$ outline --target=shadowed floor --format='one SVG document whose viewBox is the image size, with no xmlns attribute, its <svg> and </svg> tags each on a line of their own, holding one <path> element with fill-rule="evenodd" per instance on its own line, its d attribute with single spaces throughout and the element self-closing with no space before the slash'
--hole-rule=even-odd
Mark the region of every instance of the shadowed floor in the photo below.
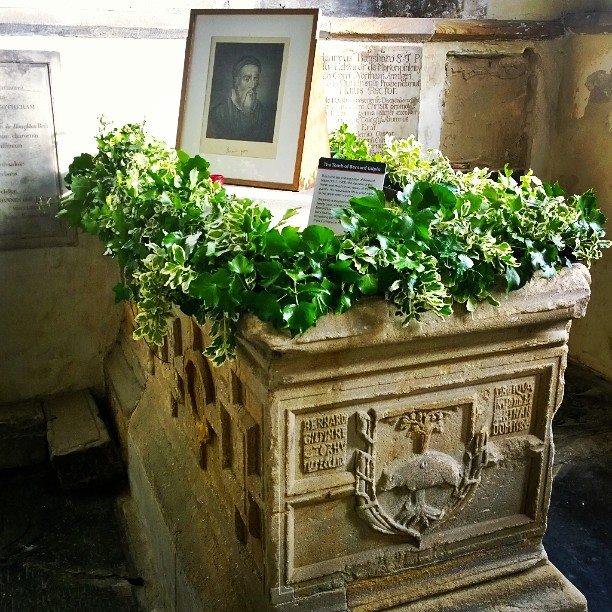
<svg viewBox="0 0 612 612">
<path fill-rule="evenodd" d="M 553 428 L 556 448 L 554 480 L 547 532 L 544 539 L 544 545 L 551 561 L 587 598 L 590 612 L 607 612 L 612 610 L 612 590 L 610 584 L 612 576 L 612 541 L 610 535 L 610 518 L 612 514 L 612 497 L 609 492 L 612 479 L 612 389 L 609 385 L 580 368 L 569 367 L 566 376 L 566 391 L 563 403 L 554 419 Z"/>
<path fill-rule="evenodd" d="M 125 556 L 122 534 L 115 512 L 115 495 L 111 492 L 66 497 L 48 465 L 33 470 L 0 473 L 0 611 L 90 612 L 103 611 L 121 612 L 137 610 L 135 592 L 142 587 L 142 579 L 134 573 Z M 612 393 L 609 386 L 582 369 L 569 367 L 567 375 L 566 397 L 554 421 L 556 447 L 555 466 L 556 475 L 549 517 L 549 528 L 544 541 L 550 560 L 587 596 L 590 612 L 604 612 L 612 609 L 609 583 L 612 567 L 610 551 L 609 518 L 612 513 L 609 486 L 612 469 Z"/>
</svg>

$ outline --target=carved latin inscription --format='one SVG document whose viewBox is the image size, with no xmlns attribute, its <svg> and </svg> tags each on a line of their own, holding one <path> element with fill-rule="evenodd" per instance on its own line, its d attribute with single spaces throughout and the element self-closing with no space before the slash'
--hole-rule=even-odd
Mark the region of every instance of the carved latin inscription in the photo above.
<svg viewBox="0 0 612 612">
<path fill-rule="evenodd" d="M 307 473 L 334 468 L 344 465 L 346 458 L 347 430 L 347 414 L 342 414 L 308 417 L 302 424 L 302 472 Z"/>
<path fill-rule="evenodd" d="M 492 435 L 500 435 L 513 433 L 529 429 L 533 403 L 534 385 L 530 382 L 523 382 L 519 383 L 513 383 L 495 387 L 493 392 L 494 400 L 494 408 L 492 430 Z"/>
</svg>

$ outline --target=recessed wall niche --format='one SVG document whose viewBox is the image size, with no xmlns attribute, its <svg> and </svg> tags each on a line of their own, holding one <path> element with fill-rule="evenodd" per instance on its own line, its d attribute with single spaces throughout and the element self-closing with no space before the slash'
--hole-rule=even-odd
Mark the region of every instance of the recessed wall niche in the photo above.
<svg viewBox="0 0 612 612">
<path fill-rule="evenodd" d="M 468 170 L 477 166 L 501 170 L 507 162 L 513 169 L 522 170 L 529 167 L 531 144 L 537 56 L 532 50 L 528 49 L 519 54 L 447 54 L 446 79 L 440 147 L 456 168 Z"/>
</svg>

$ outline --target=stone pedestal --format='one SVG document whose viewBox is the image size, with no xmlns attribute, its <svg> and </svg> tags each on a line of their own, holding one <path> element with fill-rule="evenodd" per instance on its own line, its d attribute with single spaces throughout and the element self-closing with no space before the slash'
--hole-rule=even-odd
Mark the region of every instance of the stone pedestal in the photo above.
<svg viewBox="0 0 612 612">
<path fill-rule="evenodd" d="M 550 280 L 539 278 L 509 296 L 499 296 L 501 307 L 482 306 L 473 314 L 456 314 L 444 321 L 431 316 L 402 328 L 393 316 L 391 306 L 382 300 L 367 301 L 343 315 L 325 317 L 308 333 L 293 340 L 252 317 L 243 320 L 237 362 L 213 369 L 200 354 L 204 332 L 188 318 L 178 315 L 168 342 L 147 364 L 148 353 L 124 337 L 117 347 L 125 364 L 141 361 L 145 375 L 140 398 L 133 405 L 121 406 L 122 387 L 134 384 L 134 367 L 114 368 L 110 397 L 115 413 L 121 417 L 134 505 L 153 549 L 153 558 L 171 610 L 482 610 L 519 608 L 533 610 L 585 610 L 585 599 L 547 560 L 542 544 L 550 493 L 553 450 L 550 421 L 562 398 L 570 319 L 583 316 L 589 297 L 589 273 L 579 265 Z"/>
</svg>

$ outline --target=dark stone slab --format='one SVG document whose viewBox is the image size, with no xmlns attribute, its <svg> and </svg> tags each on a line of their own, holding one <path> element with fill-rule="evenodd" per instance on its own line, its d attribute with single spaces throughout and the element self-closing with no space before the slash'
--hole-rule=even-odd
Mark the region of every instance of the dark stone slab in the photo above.
<svg viewBox="0 0 612 612">
<path fill-rule="evenodd" d="M 48 458 L 45 418 L 40 403 L 33 401 L 9 404 L 0 406 L 0 469 L 13 468 L 27 466 L 45 462 Z"/>
<path fill-rule="evenodd" d="M 44 401 L 43 408 L 47 421 L 47 433 L 51 460 L 63 487 L 67 489 L 72 489 L 98 483 L 110 482 L 122 474 L 122 465 L 118 458 L 115 446 L 109 435 L 105 425 L 98 413 L 98 409 L 91 395 L 85 391 L 64 395 Z"/>
</svg>

